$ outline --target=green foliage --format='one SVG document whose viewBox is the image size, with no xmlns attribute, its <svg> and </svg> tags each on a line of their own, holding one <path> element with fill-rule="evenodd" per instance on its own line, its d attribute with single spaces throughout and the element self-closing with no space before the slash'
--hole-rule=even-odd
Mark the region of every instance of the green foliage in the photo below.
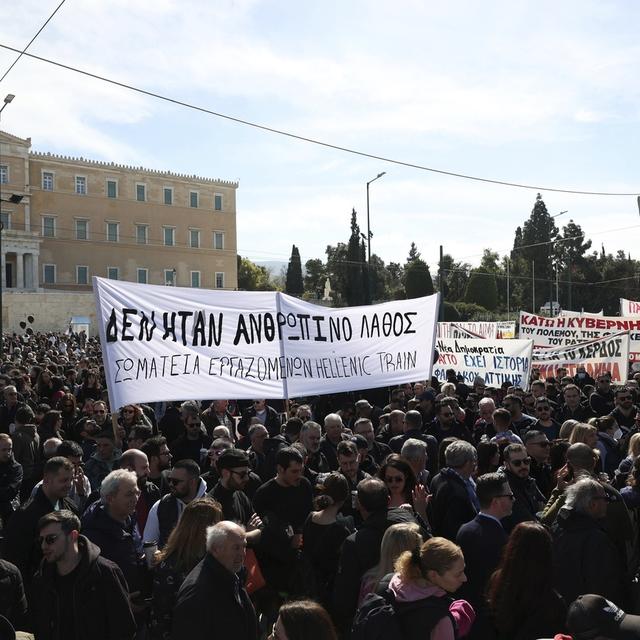
<svg viewBox="0 0 640 640">
<path fill-rule="evenodd" d="M 301 261 L 299 250 L 294 244 L 292 250 L 287 269 L 285 284 L 285 292 L 291 295 L 298 296 L 302 296 L 304 289 Z"/>
<path fill-rule="evenodd" d="M 309 299 L 320 299 L 323 297 L 325 284 L 327 276 L 327 270 L 321 259 L 310 259 L 305 264 L 304 289 Z"/>
<path fill-rule="evenodd" d="M 444 308 L 443 313 L 444 321 L 451 322 L 461 321 L 461 315 L 453 304 L 448 302 L 444 302 L 443 305 Z"/>
<path fill-rule="evenodd" d="M 433 281 L 427 263 L 421 259 L 415 243 L 412 242 L 407 263 L 404 270 L 404 285 L 406 297 L 408 299 L 431 295 L 434 293 Z"/>
<path fill-rule="evenodd" d="M 477 270 L 471 272 L 464 298 L 464 302 L 478 305 L 486 309 L 493 311 L 497 308 L 498 296 L 496 280 L 495 275 Z"/>
<path fill-rule="evenodd" d="M 346 266 L 346 274 L 344 294 L 346 302 L 348 306 L 358 306 L 364 304 L 366 300 L 366 291 L 363 285 L 364 279 L 367 275 L 363 275 L 366 265 L 363 261 L 361 242 L 360 229 L 357 220 L 357 213 L 353 208 L 351 218 L 351 234 L 347 245 Z"/>
<path fill-rule="evenodd" d="M 271 291 L 276 290 L 276 286 L 272 280 L 269 272 L 265 267 L 257 265 L 248 259 L 237 255 L 238 289 L 248 291 Z"/>
<path fill-rule="evenodd" d="M 462 321 L 489 320 L 491 315 L 488 310 L 481 306 L 473 303 L 458 302 L 453 305 L 459 314 L 459 320 Z"/>
</svg>

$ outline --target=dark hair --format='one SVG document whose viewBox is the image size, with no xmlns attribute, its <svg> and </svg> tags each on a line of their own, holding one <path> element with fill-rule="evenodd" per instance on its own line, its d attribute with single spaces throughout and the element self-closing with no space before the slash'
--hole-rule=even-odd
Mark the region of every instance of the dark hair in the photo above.
<svg viewBox="0 0 640 640">
<path fill-rule="evenodd" d="M 478 459 L 477 463 L 478 475 L 483 475 L 495 471 L 499 465 L 492 464 L 492 460 L 499 451 L 499 447 L 497 443 L 493 442 L 485 442 L 483 441 L 478 443 L 477 448 Z"/>
<path fill-rule="evenodd" d="M 293 417 L 288 419 L 283 428 L 284 433 L 292 435 L 299 435 L 302 428 L 303 422 L 299 417 Z"/>
<path fill-rule="evenodd" d="M 438 454 L 438 466 L 439 470 L 443 469 L 447 466 L 446 462 L 445 457 L 446 448 L 452 443 L 458 440 L 458 438 L 452 436 L 448 436 L 441 441 L 439 445 Z"/>
<path fill-rule="evenodd" d="M 490 507 L 492 500 L 497 497 L 503 494 L 504 485 L 508 483 L 506 477 L 500 473 L 493 472 L 480 475 L 476 480 L 476 492 L 480 507 L 484 509 Z"/>
<path fill-rule="evenodd" d="M 534 429 L 532 429 L 528 431 L 522 436 L 522 439 L 525 445 L 530 441 L 541 436 L 545 435 L 542 431 Z"/>
<path fill-rule="evenodd" d="M 149 458 L 153 456 L 158 458 L 160 455 L 160 449 L 167 444 L 167 439 L 163 436 L 156 436 L 151 438 L 150 438 L 143 443 L 141 449 L 147 456 Z"/>
<path fill-rule="evenodd" d="M 513 403 L 515 403 L 519 405 L 519 407 L 522 407 L 523 405 L 522 399 L 518 395 L 511 393 L 513 394 L 507 394 L 503 399 L 503 403 L 508 400 L 509 401 Z"/>
<path fill-rule="evenodd" d="M 410 430 L 422 428 L 422 414 L 416 410 L 413 409 L 406 412 L 405 417 L 405 421 Z"/>
<path fill-rule="evenodd" d="M 177 462 L 173 465 L 173 469 L 181 469 L 185 470 L 192 479 L 200 476 L 200 467 L 194 460 L 190 459 L 184 459 Z"/>
<path fill-rule="evenodd" d="M 400 455 L 396 454 L 390 454 L 385 460 L 378 472 L 378 477 L 384 481 L 387 469 L 390 467 L 399 471 L 403 474 L 405 479 L 404 486 L 404 490 L 405 500 L 409 503 L 413 504 L 412 494 L 416 484 L 416 480 L 414 472 L 408 460 Z"/>
<path fill-rule="evenodd" d="M 275 459 L 276 465 L 286 470 L 292 462 L 302 464 L 304 463 L 304 458 L 301 452 L 297 449 L 293 447 L 284 447 L 277 452 Z"/>
<path fill-rule="evenodd" d="M 357 445 L 352 441 L 348 440 L 344 440 L 339 442 L 336 448 L 337 454 L 339 456 L 344 456 L 349 457 L 358 455 L 358 450 Z"/>
<path fill-rule="evenodd" d="M 496 409 L 493 413 L 494 425 L 497 419 L 501 426 L 505 426 L 508 427 L 511 423 L 511 416 L 510 412 L 506 409 L 502 407 Z"/>
<path fill-rule="evenodd" d="M 66 509 L 57 511 L 53 511 L 41 517 L 37 524 L 37 531 L 40 532 L 47 526 L 51 524 L 60 524 L 63 532 L 67 534 L 74 530 L 79 532 L 81 529 L 81 523 L 79 518 L 74 513 Z"/>
<path fill-rule="evenodd" d="M 631 470 L 629 473 L 627 480 L 627 485 L 634 487 L 640 487 L 640 456 L 634 460 L 634 462 Z"/>
<path fill-rule="evenodd" d="M 514 637 L 522 622 L 531 616 L 531 603 L 538 602 L 542 594 L 547 594 L 553 592 L 552 545 L 552 537 L 542 524 L 531 522 L 522 522 L 515 527 L 510 536 L 504 549 L 499 566 L 490 579 L 487 594 L 488 603 L 499 632 L 506 637 Z"/>
<path fill-rule="evenodd" d="M 567 452 L 570 446 L 568 441 L 564 440 L 556 440 L 551 443 L 549 461 L 553 473 L 554 473 L 562 468 L 566 462 L 566 458 Z"/>
<path fill-rule="evenodd" d="M 57 456 L 61 456 L 67 458 L 72 457 L 83 456 L 83 451 L 81 446 L 77 442 L 70 440 L 65 440 L 57 447 L 56 454 Z"/>
<path fill-rule="evenodd" d="M 540 387 L 541 387 L 544 389 L 546 388 L 545 383 L 544 381 L 540 380 L 536 380 L 531 383 L 531 388 L 535 386 Z"/>
<path fill-rule="evenodd" d="M 321 484 L 316 487 L 319 494 L 314 503 L 315 508 L 320 510 L 324 509 L 333 504 L 346 501 L 349 495 L 349 485 L 346 478 L 339 472 L 335 471 L 328 474 L 324 479 Z"/>
<path fill-rule="evenodd" d="M 279 617 L 289 640 L 337 640 L 337 634 L 332 621 L 326 610 L 317 602 L 309 600 L 300 600 L 287 602 L 281 606 L 279 612 Z"/>
<path fill-rule="evenodd" d="M 389 492 L 385 483 L 378 478 L 366 478 L 357 484 L 357 496 L 359 504 L 369 513 L 382 511 L 386 511 L 389 499 Z"/>
<path fill-rule="evenodd" d="M 36 406 L 35 413 L 42 414 L 46 414 L 47 412 L 51 410 L 51 406 L 45 403 L 41 403 Z"/>
<path fill-rule="evenodd" d="M 33 424 L 35 418 L 35 414 L 29 405 L 19 405 L 16 410 L 15 415 L 15 421 L 20 423 L 24 425 L 29 424 Z"/>
<path fill-rule="evenodd" d="M 129 440 L 134 439 L 139 439 L 145 441 L 152 437 L 153 432 L 151 426 L 140 424 L 138 424 L 132 428 L 129 434 Z"/>
<path fill-rule="evenodd" d="M 58 455 L 51 458 L 45 463 L 43 473 L 45 475 L 57 474 L 60 470 L 64 470 L 68 471 L 73 472 L 74 468 L 73 464 L 65 457 L 64 457 Z"/>
</svg>

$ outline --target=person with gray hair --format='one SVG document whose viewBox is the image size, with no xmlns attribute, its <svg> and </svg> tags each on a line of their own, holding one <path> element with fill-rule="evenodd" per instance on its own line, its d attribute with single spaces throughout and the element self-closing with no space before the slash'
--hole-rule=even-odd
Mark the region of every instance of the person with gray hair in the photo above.
<svg viewBox="0 0 640 640">
<path fill-rule="evenodd" d="M 446 467 L 439 472 L 433 479 L 431 484 L 432 500 L 432 524 L 435 534 L 455 541 L 459 528 L 464 524 L 472 520 L 478 512 L 480 507 L 475 489 L 475 484 L 472 477 L 477 465 L 477 452 L 473 445 L 463 440 L 456 440 L 447 447 L 445 454 Z"/>
<path fill-rule="evenodd" d="M 422 413 L 416 410 L 409 410 L 404 415 L 404 422 L 403 424 L 404 432 L 400 435 L 393 437 L 389 442 L 389 446 L 394 453 L 400 453 L 405 442 L 410 439 L 415 439 L 422 440 L 427 445 L 427 469 L 433 474 L 436 470 L 435 466 L 437 459 L 438 443 L 435 437 L 429 433 L 425 433 Z"/>
<path fill-rule="evenodd" d="M 425 487 L 429 487 L 430 477 L 430 473 L 426 468 L 426 464 L 428 459 L 427 444 L 422 440 L 415 438 L 409 438 L 404 443 L 400 453 L 409 463 L 414 473 L 417 483 L 421 484 Z"/>
<path fill-rule="evenodd" d="M 562 508 L 554 529 L 554 584 L 567 603 L 571 602 L 583 593 L 597 593 L 614 602 L 621 602 L 624 596 L 623 589 L 625 574 L 625 563 L 611 537 L 602 528 L 610 498 L 602 484 L 592 477 L 583 477 L 567 488 L 565 504 Z"/>
<path fill-rule="evenodd" d="M 322 434 L 322 429 L 320 425 L 313 421 L 309 420 L 303 423 L 300 432 L 300 441 L 306 449 L 308 455 L 305 464 L 306 467 L 318 473 L 327 473 L 331 471 L 329 464 L 325 456 L 320 449 Z"/>
<path fill-rule="evenodd" d="M 139 537 L 134 516 L 140 492 L 135 472 L 118 468 L 107 475 L 100 486 L 100 500 L 90 505 L 82 518 L 82 532 L 87 538 L 101 549 L 102 556 L 117 564 L 125 576 L 131 596 L 142 590 L 144 571 L 142 556 L 136 545 L 136 541 Z"/>
<path fill-rule="evenodd" d="M 209 640 L 213 638 L 234 638 L 234 640 L 258 640 L 258 629 L 256 613 L 249 597 L 237 574 L 244 564 L 246 545 L 246 535 L 244 529 L 237 524 L 229 521 L 223 521 L 207 528 L 206 535 L 206 555 L 187 576 L 179 590 L 173 615 L 172 640 Z"/>
<path fill-rule="evenodd" d="M 336 413 L 329 413 L 324 420 L 324 426 L 325 434 L 321 441 L 320 448 L 328 463 L 331 471 L 338 470 L 337 449 L 337 444 L 347 437 L 344 433 L 344 427 L 342 419 L 340 415 Z"/>
</svg>

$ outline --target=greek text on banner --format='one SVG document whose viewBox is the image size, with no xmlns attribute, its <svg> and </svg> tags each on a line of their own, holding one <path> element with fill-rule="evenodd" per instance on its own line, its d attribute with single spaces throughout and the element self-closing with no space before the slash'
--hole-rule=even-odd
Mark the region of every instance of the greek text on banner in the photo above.
<svg viewBox="0 0 640 640">
<path fill-rule="evenodd" d="M 339 308 L 320 307 L 277 292 L 233 292 L 137 284 L 94 277 L 93 281 L 109 395 L 114 409 L 128 403 L 165 400 L 221 398 L 278 398 L 331 393 L 393 385 L 430 378 L 438 307 L 438 295 L 365 307 Z"/>
<path fill-rule="evenodd" d="M 622 384 L 626 381 L 628 368 L 629 334 L 624 331 L 580 344 L 554 349 L 534 350 L 533 357 L 533 366 L 539 370 L 541 378 L 557 377 L 558 369 L 563 368 L 567 370 L 567 376 L 575 377 L 577 366 L 582 365 L 590 376 L 596 379 L 598 375 L 608 372 L 612 374 L 612 382 Z"/>
<path fill-rule="evenodd" d="M 446 381 L 446 369 L 453 369 L 463 377 L 465 383 L 472 385 L 477 376 L 483 377 L 487 385 L 497 387 L 508 381 L 513 385 L 526 389 L 528 382 L 531 363 L 533 344 L 531 340 L 503 340 L 439 338 L 436 341 L 436 348 L 439 354 L 438 362 L 434 367 L 433 375 L 441 382 Z"/>
</svg>

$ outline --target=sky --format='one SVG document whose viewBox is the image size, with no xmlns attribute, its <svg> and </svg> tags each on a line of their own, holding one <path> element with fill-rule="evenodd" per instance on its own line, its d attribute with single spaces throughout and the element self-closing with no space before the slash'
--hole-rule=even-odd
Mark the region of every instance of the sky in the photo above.
<svg viewBox="0 0 640 640">
<path fill-rule="evenodd" d="M 640 42 L 637 37 L 640 4 L 623 0 L 443 2 L 429 0 L 289 2 L 278 0 L 67 0 L 28 52 L 220 113 L 369 154 L 458 173 L 533 185 L 537 189 L 518 189 L 450 177 L 306 143 L 148 97 L 23 56 L 0 85 L 0 94 L 17 96 L 2 114 L 1 129 L 32 140 L 34 150 L 142 166 L 240 182 L 237 197 L 238 253 L 255 261 L 286 261 L 296 243 L 303 259 L 324 258 L 326 245 L 348 240 L 351 208 L 356 208 L 362 230 L 366 231 L 366 183 L 383 170 L 386 174 L 370 186 L 371 249 L 385 261 L 405 261 L 412 240 L 434 271 L 440 245 L 457 260 L 477 265 L 486 247 L 505 255 L 512 246 L 514 230 L 527 219 L 539 189 L 551 214 L 567 211 L 556 223 L 578 222 L 596 247 L 614 253 L 621 248 L 638 259 L 639 211 L 635 196 L 611 197 L 554 193 L 543 188 L 640 193 L 636 158 L 640 133 Z M 23 0 L 3 5 L 0 44 L 23 49 L 61 0 Z M 17 55 L 0 48 L 0 76 Z"/>
</svg>

